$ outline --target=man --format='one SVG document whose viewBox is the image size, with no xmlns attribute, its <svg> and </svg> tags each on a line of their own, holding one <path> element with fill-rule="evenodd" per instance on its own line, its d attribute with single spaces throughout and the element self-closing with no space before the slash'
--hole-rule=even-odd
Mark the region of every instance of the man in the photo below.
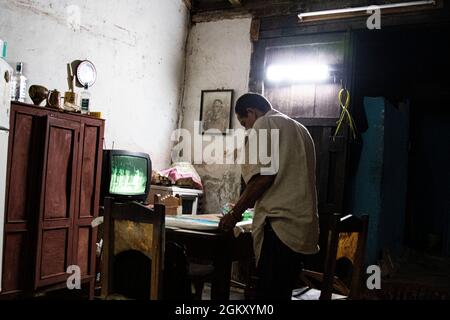
<svg viewBox="0 0 450 320">
<path fill-rule="evenodd" d="M 319 231 L 315 177 L 315 150 L 313 140 L 305 127 L 287 116 L 273 109 L 269 101 L 260 94 L 246 93 L 238 99 L 235 106 L 235 112 L 240 123 L 247 129 L 254 129 L 253 133 L 259 138 L 266 134 L 266 141 L 271 141 L 271 130 L 279 130 L 279 159 L 277 172 L 264 171 L 264 167 L 259 160 L 256 164 L 248 163 L 248 154 L 246 154 L 246 163 L 242 165 L 242 175 L 246 184 L 244 191 L 232 210 L 221 219 L 219 227 L 226 231 L 232 230 L 236 223 L 242 219 L 243 212 L 250 207 L 255 207 L 252 230 L 257 267 L 258 281 L 256 289 L 257 299 L 277 299 L 290 300 L 295 283 L 300 273 L 303 254 L 313 254 L 319 251 L 318 242 Z M 277 157 L 272 154 L 272 160 Z M 278 148 L 272 148 L 272 152 Z"/>
</svg>

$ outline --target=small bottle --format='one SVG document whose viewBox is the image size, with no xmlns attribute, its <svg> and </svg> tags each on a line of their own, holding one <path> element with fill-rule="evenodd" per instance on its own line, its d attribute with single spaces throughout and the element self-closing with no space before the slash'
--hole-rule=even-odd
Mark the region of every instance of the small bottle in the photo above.
<svg viewBox="0 0 450 320">
<path fill-rule="evenodd" d="M 0 58 L 4 58 L 2 59 L 6 60 L 7 42 L 2 40 L 1 38 L 0 41 Z"/>
<path fill-rule="evenodd" d="M 242 221 L 248 221 L 253 219 L 253 213 L 251 209 L 247 209 L 243 214 L 242 219 Z"/>
<path fill-rule="evenodd" d="M 84 114 L 89 114 L 90 106 L 90 94 L 88 91 L 88 84 L 85 84 L 84 89 L 81 93 L 81 113 Z"/>
<path fill-rule="evenodd" d="M 11 100 L 15 101 L 24 102 L 25 102 L 27 82 L 27 78 L 23 75 L 23 63 L 19 61 L 16 65 L 16 69 L 12 78 L 11 91 Z"/>
</svg>

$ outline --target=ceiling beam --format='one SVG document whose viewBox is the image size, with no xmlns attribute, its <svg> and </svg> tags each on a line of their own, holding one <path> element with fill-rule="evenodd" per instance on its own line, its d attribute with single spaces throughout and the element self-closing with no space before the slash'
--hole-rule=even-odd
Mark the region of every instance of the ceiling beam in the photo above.
<svg viewBox="0 0 450 320">
<path fill-rule="evenodd" d="M 281 7 L 273 7 L 269 9 L 261 7 L 252 8 L 248 8 L 245 4 L 241 7 L 235 7 L 225 10 L 216 10 L 200 12 L 194 12 L 192 16 L 192 22 L 196 23 L 212 21 L 220 20 L 225 19 L 230 19 L 252 17 L 260 17 L 275 16 L 291 14 L 293 13 L 287 8 Z"/>
<path fill-rule="evenodd" d="M 229 7 L 227 8 L 213 8 L 211 5 L 207 8 L 199 8 L 194 6 L 192 18 L 192 22 L 196 23 L 201 22 L 215 21 L 216 20 L 249 17 L 258 17 L 273 16 L 291 14 L 297 14 L 303 10 L 304 10 L 304 2 L 289 0 L 267 0 L 263 1 L 259 0 L 239 0 L 240 6 L 230 6 L 232 0 L 227 0 L 229 1 L 217 2 L 222 4 L 227 3 Z"/>
</svg>

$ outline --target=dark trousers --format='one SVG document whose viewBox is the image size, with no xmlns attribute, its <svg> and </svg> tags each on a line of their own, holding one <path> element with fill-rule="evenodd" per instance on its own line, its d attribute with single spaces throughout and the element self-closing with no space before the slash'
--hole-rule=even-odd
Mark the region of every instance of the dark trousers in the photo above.
<svg viewBox="0 0 450 320">
<path fill-rule="evenodd" d="M 256 299 L 286 300 L 291 300 L 292 293 L 301 271 L 303 260 L 303 255 L 292 250 L 283 243 L 278 237 L 267 221 L 264 230 L 264 238 L 257 269 L 258 281 L 256 285 Z"/>
</svg>

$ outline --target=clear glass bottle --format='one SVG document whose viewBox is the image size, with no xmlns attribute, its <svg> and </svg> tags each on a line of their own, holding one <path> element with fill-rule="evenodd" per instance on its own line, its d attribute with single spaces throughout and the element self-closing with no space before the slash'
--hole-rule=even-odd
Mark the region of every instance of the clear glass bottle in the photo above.
<svg viewBox="0 0 450 320">
<path fill-rule="evenodd" d="M 91 94 L 88 91 L 88 86 L 89 85 L 85 84 L 84 89 L 81 93 L 80 95 L 81 103 L 81 113 L 84 114 L 89 114 L 90 108 L 90 98 Z"/>
<path fill-rule="evenodd" d="M 27 79 L 23 74 L 23 63 L 19 61 L 16 65 L 16 69 L 12 78 L 11 89 L 11 100 L 15 101 L 24 102 L 25 102 L 26 95 Z"/>
</svg>

